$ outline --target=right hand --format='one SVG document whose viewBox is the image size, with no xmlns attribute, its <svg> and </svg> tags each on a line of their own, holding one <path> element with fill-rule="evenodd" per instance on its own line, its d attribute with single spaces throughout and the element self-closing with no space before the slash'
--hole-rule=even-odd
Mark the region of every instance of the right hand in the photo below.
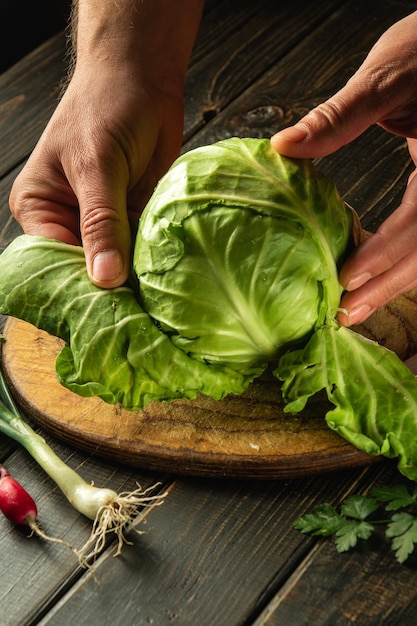
<svg viewBox="0 0 417 626">
<path fill-rule="evenodd" d="M 183 97 L 163 93 L 154 87 L 132 79 L 128 71 L 102 71 L 84 64 L 83 69 L 76 69 L 63 97 L 27 163 L 14 182 L 10 198 L 11 211 L 25 232 L 84 246 L 88 272 L 92 282 L 101 287 L 115 287 L 123 283 L 129 275 L 131 264 L 131 232 L 129 221 L 133 222 L 134 230 L 141 211 L 152 193 L 157 182 L 180 152 L 183 123 Z"/>
<path fill-rule="evenodd" d="M 128 0 L 77 0 L 72 18 L 76 59 L 73 76 L 63 97 L 27 163 L 13 185 L 10 198 L 11 211 L 25 232 L 84 246 L 88 274 L 93 283 L 101 287 L 117 287 L 127 279 L 131 266 L 131 220 L 135 233 L 138 218 L 158 181 L 180 152 L 183 127 L 183 94 L 186 69 L 201 16 L 204 0 L 143 0 L 139 3 Z"/>
</svg>

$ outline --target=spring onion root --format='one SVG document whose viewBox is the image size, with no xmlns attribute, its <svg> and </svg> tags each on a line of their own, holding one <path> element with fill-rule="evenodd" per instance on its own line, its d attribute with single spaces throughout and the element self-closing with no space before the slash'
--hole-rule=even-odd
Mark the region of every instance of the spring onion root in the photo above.
<svg viewBox="0 0 417 626">
<path fill-rule="evenodd" d="M 152 502 L 158 505 L 162 503 L 166 494 L 148 495 L 148 493 L 160 484 L 157 484 L 144 490 L 138 485 L 137 489 L 130 492 L 126 492 L 119 494 L 113 492 L 113 496 L 108 498 L 107 503 L 102 505 L 98 510 L 95 517 L 90 537 L 78 553 L 79 560 L 82 565 L 86 566 L 100 554 L 105 546 L 107 534 L 111 533 L 116 536 L 118 542 L 115 556 L 120 555 L 124 543 L 131 543 L 126 539 L 125 530 L 129 528 L 143 506 Z M 107 492 L 110 490 L 98 490 Z"/>
<path fill-rule="evenodd" d="M 138 485 L 133 491 L 119 494 L 111 489 L 97 487 L 86 482 L 79 474 L 60 459 L 47 443 L 22 417 L 7 387 L 3 374 L 0 368 L 0 432 L 12 438 L 22 445 L 57 485 L 74 508 L 89 519 L 94 520 L 90 536 L 82 548 L 75 551 L 81 564 L 86 567 L 98 556 L 105 546 L 109 535 L 115 536 L 117 540 L 116 556 L 120 554 L 124 543 L 128 543 L 125 533 L 145 505 L 150 503 L 161 504 L 166 494 L 149 495 L 151 491 L 158 487 L 160 482 L 144 490 Z M 38 534 L 43 533 L 32 518 L 32 530 Z M 62 540 L 56 540 L 68 545 Z"/>
</svg>

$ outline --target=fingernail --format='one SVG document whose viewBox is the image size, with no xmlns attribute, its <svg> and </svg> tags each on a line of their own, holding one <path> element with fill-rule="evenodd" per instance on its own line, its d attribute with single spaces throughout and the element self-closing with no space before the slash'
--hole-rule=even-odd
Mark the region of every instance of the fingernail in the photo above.
<svg viewBox="0 0 417 626">
<path fill-rule="evenodd" d="M 367 319 L 376 309 L 367 304 L 362 304 L 353 309 L 349 312 L 347 314 L 349 325 L 359 324 Z"/>
<path fill-rule="evenodd" d="M 292 143 L 299 143 L 304 140 L 307 136 L 307 131 L 305 127 L 298 125 L 294 125 L 296 126 L 289 127 L 282 130 L 275 134 L 272 139 L 275 140 L 279 140 L 284 139 L 282 140 L 288 141 Z"/>
<path fill-rule="evenodd" d="M 360 287 L 366 283 L 372 278 L 372 274 L 368 272 L 363 272 L 363 274 L 358 274 L 357 276 L 353 276 L 353 278 L 350 278 L 348 282 L 346 283 L 345 288 L 348 291 L 352 291 L 357 288 Z"/>
<path fill-rule="evenodd" d="M 122 274 L 124 267 L 122 258 L 118 250 L 111 249 L 100 252 L 94 257 L 92 270 L 93 278 L 100 282 L 107 282 L 113 280 Z"/>
</svg>

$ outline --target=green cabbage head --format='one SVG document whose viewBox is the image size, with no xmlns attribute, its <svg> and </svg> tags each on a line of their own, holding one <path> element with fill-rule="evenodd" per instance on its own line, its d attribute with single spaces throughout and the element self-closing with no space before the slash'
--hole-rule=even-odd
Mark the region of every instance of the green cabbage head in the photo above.
<svg viewBox="0 0 417 626">
<path fill-rule="evenodd" d="M 248 371 L 278 357 L 288 346 L 303 340 L 328 316 L 334 316 L 339 305 L 341 292 L 337 269 L 352 241 L 352 213 L 342 201 L 333 183 L 319 174 L 310 161 L 295 161 L 276 154 L 268 140 L 232 138 L 210 146 L 201 147 L 180 157 L 159 184 L 141 218 L 134 256 L 134 267 L 139 280 L 140 296 L 145 309 L 168 335 L 173 343 L 195 359 L 212 363 L 221 363 L 243 371 Z"/>
</svg>

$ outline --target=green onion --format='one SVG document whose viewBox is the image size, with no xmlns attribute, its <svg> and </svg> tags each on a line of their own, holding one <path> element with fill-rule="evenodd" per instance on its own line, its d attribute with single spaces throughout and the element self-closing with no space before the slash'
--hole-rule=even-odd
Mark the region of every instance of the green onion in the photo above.
<svg viewBox="0 0 417 626">
<path fill-rule="evenodd" d="M 113 489 L 97 487 L 87 482 L 74 470 L 67 465 L 52 449 L 42 436 L 35 432 L 31 426 L 23 419 L 10 393 L 0 366 L 0 432 L 20 443 L 56 484 L 73 507 L 79 512 L 93 521 L 91 533 L 87 541 L 77 553 L 80 562 L 84 567 L 101 552 L 106 544 L 106 539 L 109 533 L 115 534 L 118 542 L 116 556 L 120 554 L 124 543 L 127 543 L 125 531 L 139 513 L 143 506 L 153 501 L 157 504 L 161 504 L 166 494 L 149 495 L 160 483 L 154 485 L 144 490 L 138 485 L 134 491 L 117 494 Z"/>
</svg>

